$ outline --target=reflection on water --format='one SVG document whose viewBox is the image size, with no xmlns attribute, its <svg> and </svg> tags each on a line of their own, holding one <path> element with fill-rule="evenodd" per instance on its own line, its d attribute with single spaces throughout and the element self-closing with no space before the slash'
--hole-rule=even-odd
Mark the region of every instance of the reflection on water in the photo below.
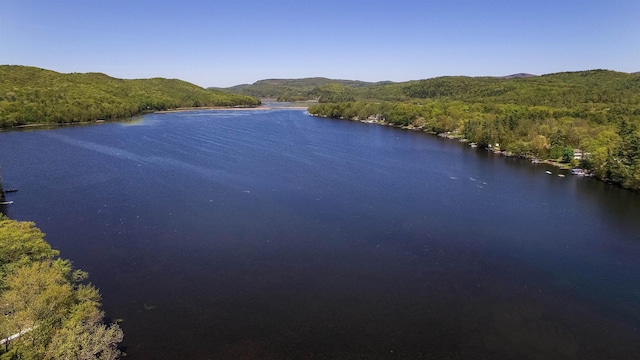
<svg viewBox="0 0 640 360">
<path fill-rule="evenodd" d="M 91 275 L 91 279 L 101 290 L 107 315 L 123 320 L 128 358 L 341 359 L 514 359 L 634 358 L 640 347 L 640 267 L 640 196 L 586 178 L 547 176 L 545 166 L 502 157 L 429 135 L 355 122 L 310 118 L 301 111 L 203 111 L 146 115 L 133 126 L 117 123 L 33 132 L 0 133 L 0 160 L 6 177 L 21 188 L 8 212 L 13 218 L 36 221 L 56 248 Z"/>
</svg>

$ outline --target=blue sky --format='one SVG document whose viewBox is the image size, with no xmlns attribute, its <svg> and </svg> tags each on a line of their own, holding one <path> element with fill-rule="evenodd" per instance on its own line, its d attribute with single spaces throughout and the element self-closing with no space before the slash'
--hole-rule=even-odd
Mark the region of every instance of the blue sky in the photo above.
<svg viewBox="0 0 640 360">
<path fill-rule="evenodd" d="M 294 78 L 318 76 L 369 81 L 404 81 L 448 75 L 494 76 L 523 72 L 540 74 L 601 68 L 627 72 L 640 71 L 640 1 L 636 0 L 477 0 L 422 1 L 412 0 L 377 1 L 345 0 L 198 1 L 96 0 L 0 0 L 0 64 L 30 65 L 62 72 L 101 72 L 119 78 L 146 78 L 155 77 L 178 78 L 206 87 L 213 86 L 225 87 L 270 78 Z"/>
</svg>

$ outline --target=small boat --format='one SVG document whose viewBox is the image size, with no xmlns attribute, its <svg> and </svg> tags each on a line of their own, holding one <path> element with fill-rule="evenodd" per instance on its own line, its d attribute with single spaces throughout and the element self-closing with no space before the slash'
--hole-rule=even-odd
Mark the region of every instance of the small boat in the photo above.
<svg viewBox="0 0 640 360">
<path fill-rule="evenodd" d="M 14 187 L 4 190 L 5 193 L 17 192 L 18 190 L 17 188 Z"/>
<path fill-rule="evenodd" d="M 545 170 L 546 174 L 547 174 L 551 175 L 552 173 L 552 172 L 547 170 L 546 172 Z"/>
<path fill-rule="evenodd" d="M 0 205 L 8 205 L 13 204 L 13 201 L 8 201 L 4 202 L 0 202 Z"/>
</svg>

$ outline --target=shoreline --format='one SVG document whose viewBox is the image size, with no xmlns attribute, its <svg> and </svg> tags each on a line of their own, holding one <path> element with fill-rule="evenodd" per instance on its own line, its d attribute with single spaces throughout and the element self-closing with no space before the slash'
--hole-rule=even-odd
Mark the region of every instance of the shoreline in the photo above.
<svg viewBox="0 0 640 360">
<path fill-rule="evenodd" d="M 162 110 L 158 110 L 150 113 L 167 113 L 184 112 L 202 110 L 213 110 L 236 111 L 240 111 L 249 110 L 253 111 L 258 110 L 266 110 L 267 108 L 261 105 L 260 106 L 248 107 L 218 107 L 214 106 L 208 107 L 209 106 L 203 107 L 183 107 L 172 109 Z"/>
<path fill-rule="evenodd" d="M 133 115 L 127 118 L 105 119 L 98 119 L 90 121 L 54 123 L 35 123 L 13 126 L 12 127 L 0 128 L 0 132 L 9 131 L 15 131 L 33 129 L 51 129 L 68 126 L 100 124 L 114 122 L 131 120 L 137 117 L 155 113 L 161 114 L 164 113 L 173 113 L 194 111 L 203 110 L 230 111 L 249 111 L 272 110 L 307 110 L 309 106 L 271 106 L 259 105 L 261 106 L 247 107 L 184 107 L 166 110 L 148 111 Z"/>
<path fill-rule="evenodd" d="M 340 118 L 333 118 L 335 119 L 360 122 L 366 124 L 372 124 L 382 126 L 386 126 L 409 131 L 420 132 L 438 137 L 456 141 L 467 144 L 472 148 L 483 149 L 496 155 L 503 156 L 506 158 L 515 158 L 530 161 L 532 165 L 544 164 L 552 166 L 560 170 L 571 172 L 573 168 L 568 164 L 562 163 L 547 159 L 543 160 L 533 157 L 514 155 L 506 151 L 497 150 L 492 148 L 479 148 L 473 143 L 469 143 L 467 139 L 451 135 L 447 133 L 438 133 L 431 131 L 427 131 L 420 127 L 416 127 L 412 125 L 398 125 L 378 120 L 366 119 L 368 120 Z M 588 177 L 594 177 L 592 173 L 586 172 L 581 175 L 577 175 L 575 176 Z M 330 118 L 326 116 L 318 115 L 309 113 L 310 116 L 325 118 Z M 605 183 L 609 183 L 609 182 L 598 179 L 596 179 Z M 621 187 L 622 189 L 634 191 L 634 190 Z"/>
<path fill-rule="evenodd" d="M 160 114 L 165 113 L 188 112 L 191 111 L 205 110 L 228 111 L 249 111 L 272 110 L 307 110 L 309 106 L 270 106 L 260 105 L 262 106 L 250 107 L 188 107 L 165 110 L 160 110 L 152 112 Z"/>
</svg>

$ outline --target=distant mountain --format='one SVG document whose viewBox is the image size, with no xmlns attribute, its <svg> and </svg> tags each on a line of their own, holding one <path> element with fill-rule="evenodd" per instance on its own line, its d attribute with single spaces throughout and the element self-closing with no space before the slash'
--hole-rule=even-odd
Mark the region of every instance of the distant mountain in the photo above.
<svg viewBox="0 0 640 360">
<path fill-rule="evenodd" d="M 516 73 L 518 74 L 514 74 L 500 77 L 500 78 L 505 79 L 524 78 L 535 77 L 536 75 L 525 73 Z"/>
<path fill-rule="evenodd" d="M 445 99 L 463 101 L 471 103 L 493 102 L 498 103 L 515 103 L 524 105 L 563 106 L 571 107 L 579 103 L 606 103 L 617 102 L 619 98 L 628 103 L 636 103 L 640 94 L 638 75 L 598 69 L 596 70 L 568 72 L 540 75 L 520 73 L 499 77 L 489 77 L 447 76 L 403 82 L 379 82 L 375 83 L 350 80 L 338 80 L 323 78 L 285 79 L 272 79 L 262 80 L 250 85 L 241 85 L 221 90 L 263 98 L 268 97 L 286 101 L 301 100 L 319 100 L 319 102 L 372 101 L 408 101 L 418 99 Z"/>
<path fill-rule="evenodd" d="M 316 99 L 321 96 L 322 88 L 330 85 L 353 89 L 358 89 L 393 83 L 388 81 L 374 83 L 354 80 L 331 79 L 322 77 L 313 77 L 311 78 L 289 79 L 267 79 L 258 81 L 252 84 L 244 84 L 226 88 L 210 88 L 224 91 L 236 94 L 246 95 L 261 98 L 273 98 L 282 101 L 292 101 Z"/>
</svg>

